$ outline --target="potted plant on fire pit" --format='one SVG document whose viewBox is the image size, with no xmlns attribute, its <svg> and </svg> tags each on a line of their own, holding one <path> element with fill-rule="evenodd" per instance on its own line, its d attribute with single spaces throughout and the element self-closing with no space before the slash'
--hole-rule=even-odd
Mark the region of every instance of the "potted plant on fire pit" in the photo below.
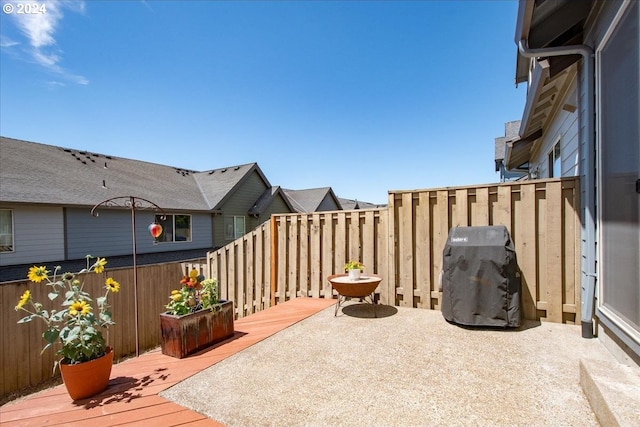
<svg viewBox="0 0 640 427">
<path fill-rule="evenodd" d="M 364 266 L 361 262 L 352 260 L 345 264 L 345 270 L 348 274 L 350 280 L 355 281 L 360 279 Z"/>
<path fill-rule="evenodd" d="M 161 334 L 161 348 L 163 354 L 178 358 L 182 358 L 234 335 L 234 317 L 233 302 L 219 300 L 217 283 L 216 279 L 206 279 L 194 269 L 186 276 L 182 277 L 180 289 L 173 290 L 169 298 L 169 302 L 165 307 L 168 311 L 160 314 Z"/>
<path fill-rule="evenodd" d="M 54 346 L 58 348 L 56 354 L 62 357 L 54 362 L 54 372 L 59 366 L 63 381 L 71 398 L 75 400 L 90 397 L 104 390 L 108 385 L 113 359 L 113 353 L 101 331 L 114 323 L 111 318 L 110 306 L 106 303 L 108 295 L 119 291 L 120 284 L 111 278 L 106 278 L 104 285 L 104 294 L 93 300 L 85 288 L 83 277 L 90 272 L 103 273 L 107 260 L 97 257 L 95 262 L 91 263 L 93 256 L 86 255 L 87 267 L 77 272 L 59 274 L 60 266 L 56 266 L 51 277 L 45 266 L 32 266 L 28 272 L 28 279 L 32 282 L 38 284 L 42 282 L 49 287 L 48 297 L 51 302 L 61 296 L 63 300 L 59 311 L 39 302 L 34 301 L 32 291 L 26 289 L 15 308 L 28 314 L 17 322 L 26 323 L 38 318 L 44 321 L 46 328 L 42 335 L 47 343 L 41 353 Z M 95 313 L 94 306 L 98 309 Z"/>
</svg>

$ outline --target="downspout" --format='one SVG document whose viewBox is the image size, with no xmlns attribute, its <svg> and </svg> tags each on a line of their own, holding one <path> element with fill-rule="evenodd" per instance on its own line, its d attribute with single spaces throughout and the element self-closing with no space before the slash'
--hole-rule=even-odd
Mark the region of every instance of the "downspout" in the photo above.
<svg viewBox="0 0 640 427">
<path fill-rule="evenodd" d="M 581 166 L 580 183 L 583 194 L 581 198 L 581 209 L 583 213 L 581 234 L 584 245 L 581 260 L 581 314 L 582 338 L 593 338 L 593 324 L 596 278 L 596 240 L 594 216 L 595 212 L 595 92 L 594 73 L 594 51 L 590 46 L 580 45 L 530 49 L 526 39 L 521 39 L 518 45 L 520 54 L 528 58 L 573 55 L 578 54 L 582 56 L 585 71 L 583 83 L 585 93 L 587 98 L 585 114 L 587 118 L 585 125 L 586 143 L 582 145 L 582 156 L 583 162 Z"/>
</svg>

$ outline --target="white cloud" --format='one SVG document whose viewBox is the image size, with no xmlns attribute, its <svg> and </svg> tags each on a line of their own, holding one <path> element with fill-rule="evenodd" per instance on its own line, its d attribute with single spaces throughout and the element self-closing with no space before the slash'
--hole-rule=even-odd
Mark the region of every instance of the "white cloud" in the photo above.
<svg viewBox="0 0 640 427">
<path fill-rule="evenodd" d="M 18 1 L 12 0 L 15 10 L 19 4 L 26 5 L 45 6 L 41 13 L 29 13 L 19 14 L 15 12 L 11 14 L 13 21 L 21 32 L 26 38 L 30 47 L 30 56 L 35 62 L 61 77 L 79 84 L 88 84 L 88 80 L 84 77 L 71 74 L 66 71 L 59 65 L 63 60 L 57 45 L 55 35 L 64 17 L 64 11 L 69 10 L 76 13 L 84 13 L 85 7 L 85 2 L 80 0 L 68 1 Z"/>
<path fill-rule="evenodd" d="M 0 35 L 0 47 L 5 48 L 12 47 L 20 44 L 20 43 L 7 37 L 3 35 Z"/>
</svg>

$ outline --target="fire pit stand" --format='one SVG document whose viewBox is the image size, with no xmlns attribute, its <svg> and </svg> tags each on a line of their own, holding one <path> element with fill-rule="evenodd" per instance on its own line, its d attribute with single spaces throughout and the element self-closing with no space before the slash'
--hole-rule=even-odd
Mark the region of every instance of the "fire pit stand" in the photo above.
<svg viewBox="0 0 640 427">
<path fill-rule="evenodd" d="M 327 277 L 333 288 L 338 294 L 338 300 L 335 306 L 334 318 L 335 317 L 342 303 L 351 298 L 358 298 L 362 301 L 366 301 L 367 296 L 370 300 L 374 311 L 374 317 L 376 317 L 376 305 L 374 292 L 382 279 L 379 275 L 363 275 L 357 280 L 350 280 L 348 274 L 338 274 Z"/>
</svg>

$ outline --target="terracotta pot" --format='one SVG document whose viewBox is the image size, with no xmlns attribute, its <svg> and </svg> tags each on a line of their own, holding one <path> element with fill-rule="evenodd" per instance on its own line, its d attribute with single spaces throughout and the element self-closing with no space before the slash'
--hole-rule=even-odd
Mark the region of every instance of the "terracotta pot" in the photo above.
<svg viewBox="0 0 640 427">
<path fill-rule="evenodd" d="M 213 311 L 209 309 L 200 310 L 194 313 L 178 316 L 167 313 L 160 313 L 161 337 L 162 354 L 178 358 L 182 358 L 228 338 L 234 335 L 234 310 L 232 301 L 220 301 L 221 305 Z"/>
<path fill-rule="evenodd" d="M 113 360 L 113 352 L 111 348 L 107 347 L 105 355 L 99 358 L 90 361 L 72 365 L 63 363 L 60 364 L 60 369 L 63 381 L 68 393 L 73 400 L 79 400 L 93 396 L 101 392 L 107 388 L 109 381 Z"/>
</svg>

